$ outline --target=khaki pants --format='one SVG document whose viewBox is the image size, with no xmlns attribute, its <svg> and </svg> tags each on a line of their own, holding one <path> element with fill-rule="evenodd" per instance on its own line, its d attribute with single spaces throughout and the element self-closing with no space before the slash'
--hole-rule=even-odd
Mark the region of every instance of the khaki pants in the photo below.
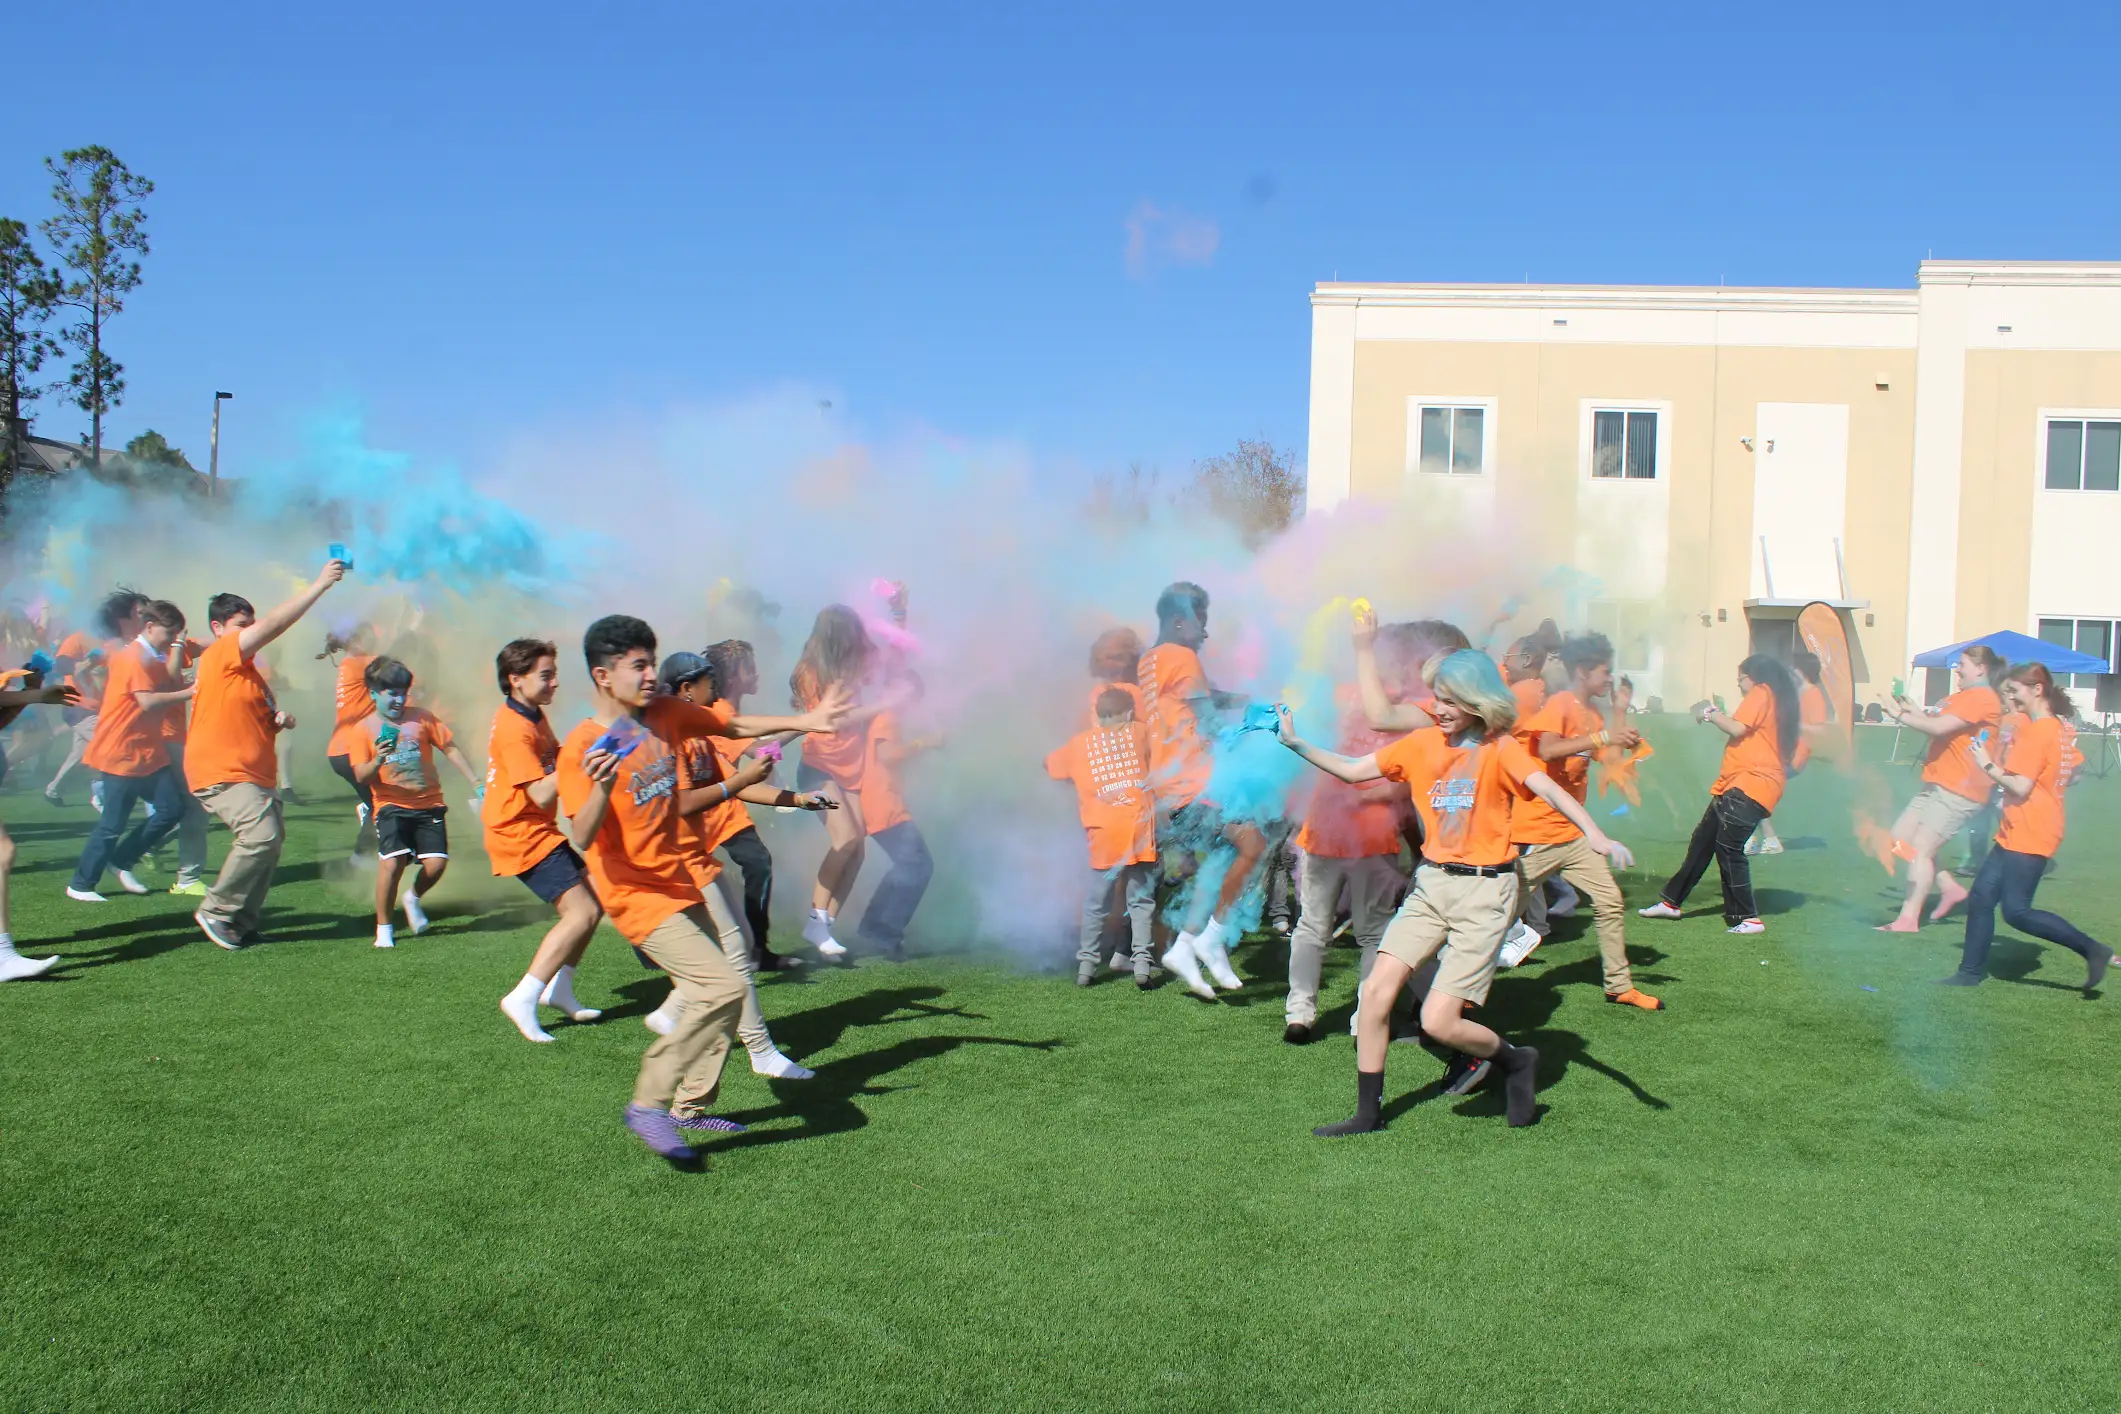
<svg viewBox="0 0 2121 1414">
<path fill-rule="evenodd" d="M 1338 901 L 1343 886 L 1348 891 L 1353 931 L 1361 950 L 1359 982 L 1367 982 L 1381 940 L 1408 883 L 1395 854 L 1352 858 L 1303 855 L 1298 865 L 1301 917 L 1290 941 L 1289 990 L 1285 1002 L 1285 1022 L 1309 1026 L 1315 1022 L 1323 958 L 1333 933 Z"/>
<path fill-rule="evenodd" d="M 91 714 L 66 727 L 69 738 L 68 753 L 46 787 L 47 791 L 56 794 L 65 778 L 83 759 L 87 750 L 92 743 L 99 721 L 98 715 Z"/>
<path fill-rule="evenodd" d="M 680 1116 L 702 1110 L 714 1101 L 746 992 L 745 983 L 709 933 L 714 924 L 705 905 L 696 905 L 671 916 L 637 943 L 669 976 L 686 1006 L 669 1035 L 659 1036 L 643 1055 L 634 1098 L 635 1105 L 670 1110 Z"/>
<path fill-rule="evenodd" d="M 709 916 L 715 930 L 715 939 L 723 954 L 744 981 L 745 993 L 736 1034 L 751 1055 L 762 1055 L 775 1049 L 759 1003 L 749 943 L 738 919 L 742 909 L 742 887 L 726 868 L 715 880 L 716 888 L 703 891 Z"/>
<path fill-rule="evenodd" d="M 1436 973 L 1428 988 L 1476 1005 L 1486 1002 L 1504 939 L 1516 914 L 1519 877 L 1515 868 L 1494 876 L 1458 875 L 1426 862 L 1417 867 L 1413 887 L 1386 931 L 1379 948 L 1418 973 L 1433 959 Z"/>
<path fill-rule="evenodd" d="M 1605 857 L 1593 851 L 1581 836 L 1566 843 L 1524 846 L 1520 866 L 1527 898 L 1539 898 L 1546 879 L 1558 873 L 1590 902 L 1604 971 L 1604 989 L 1608 995 L 1619 995 L 1631 989 L 1633 984 L 1624 942 L 1624 898 Z"/>
<path fill-rule="evenodd" d="M 227 826 L 235 838 L 218 876 L 198 911 L 242 938 L 255 931 L 284 844 L 285 834 L 281 805 L 275 793 L 246 781 L 217 785 L 193 792 L 194 798 Z"/>
</svg>

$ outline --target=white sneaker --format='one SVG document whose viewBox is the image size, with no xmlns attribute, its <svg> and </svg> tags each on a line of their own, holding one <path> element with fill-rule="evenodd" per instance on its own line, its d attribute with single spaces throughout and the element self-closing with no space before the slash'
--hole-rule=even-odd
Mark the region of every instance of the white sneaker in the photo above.
<svg viewBox="0 0 2121 1414">
<path fill-rule="evenodd" d="M 1206 1000 L 1217 1000 L 1217 994 L 1204 978 L 1194 947 L 1194 935 L 1181 933 L 1164 955 L 1163 966 L 1181 980 L 1193 994 Z"/>
<path fill-rule="evenodd" d="M 1538 932 L 1521 920 L 1512 925 L 1500 953 L 1501 965 L 1506 968 L 1513 968 L 1520 965 L 1544 940 Z"/>
<path fill-rule="evenodd" d="M 674 1012 L 660 1009 L 643 1016 L 643 1025 L 656 1034 L 666 1036 L 672 1033 L 682 1014 L 682 1006 Z"/>
<path fill-rule="evenodd" d="M 69 885 L 66 889 L 66 896 L 74 901 L 93 903 L 103 903 L 108 901 L 106 897 L 100 893 L 92 890 L 78 890 Z"/>
<path fill-rule="evenodd" d="M 394 929 L 393 925 L 378 925 L 373 945 L 377 949 L 393 949 L 395 945 Z"/>
<path fill-rule="evenodd" d="M 57 965 L 61 959 L 56 956 L 34 959 L 22 957 L 11 944 L 0 948 L 0 982 L 29 979 L 43 975 Z"/>
<path fill-rule="evenodd" d="M 1220 920 L 1211 919 L 1196 939 L 1194 950 L 1219 988 L 1226 991 L 1241 990 L 1245 984 L 1230 963 L 1226 941 L 1227 930 Z"/>
<path fill-rule="evenodd" d="M 1743 920 L 1738 924 L 1727 929 L 1728 933 L 1738 935 L 1751 935 L 1765 933 L 1765 927 L 1762 920 L 1756 917 Z"/>
<path fill-rule="evenodd" d="M 149 892 L 147 886 L 143 883 L 131 872 L 127 870 L 116 870 L 116 875 L 121 887 L 126 893 L 134 895 L 143 895 Z"/>
<path fill-rule="evenodd" d="M 429 930 L 430 921 L 422 905 L 418 894 L 407 888 L 400 901 L 413 935 L 418 936 Z"/>
<path fill-rule="evenodd" d="M 795 1062 L 774 1048 L 762 1054 L 752 1054 L 750 1058 L 752 1071 L 757 1074 L 771 1078 L 797 1080 L 814 1079 L 814 1071 Z"/>
<path fill-rule="evenodd" d="M 548 1043 L 556 1040 L 551 1034 L 544 1031 L 537 1019 L 535 998 L 526 1004 L 513 994 L 500 998 L 499 1009 L 516 1027 L 526 1040 L 541 1043 Z"/>
<path fill-rule="evenodd" d="M 1548 904 L 1547 913 L 1550 918 L 1566 918 L 1574 916 L 1580 902 L 1580 896 L 1574 888 L 1564 880 L 1557 878 L 1552 883 L 1553 895 Z"/>
<path fill-rule="evenodd" d="M 94 811 L 100 815 L 103 808 L 103 788 L 100 780 L 92 784 L 91 793 L 91 804 Z"/>
<path fill-rule="evenodd" d="M 365 802 L 357 802 L 357 819 L 359 827 L 364 828 L 370 824 L 370 806 Z"/>
<path fill-rule="evenodd" d="M 805 921 L 801 932 L 804 941 L 816 948 L 820 955 L 828 959 L 839 959 L 846 955 L 846 948 L 832 936 L 832 919 L 823 910 L 813 909 Z"/>
<path fill-rule="evenodd" d="M 1768 838 L 1760 843 L 1757 853 L 1763 855 L 1775 855 L 1784 852 L 1784 845 L 1780 838 L 1778 836 Z"/>
<path fill-rule="evenodd" d="M 1639 917 L 1654 919 L 1678 919 L 1683 916 L 1679 909 L 1660 899 L 1657 903 L 1637 910 Z"/>
</svg>

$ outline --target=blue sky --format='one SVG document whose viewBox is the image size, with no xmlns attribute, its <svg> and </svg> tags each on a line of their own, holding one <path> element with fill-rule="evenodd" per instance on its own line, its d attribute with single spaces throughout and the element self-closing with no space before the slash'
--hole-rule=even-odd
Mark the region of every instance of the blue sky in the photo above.
<svg viewBox="0 0 2121 1414">
<path fill-rule="evenodd" d="M 673 407 L 807 385 L 870 436 L 916 427 L 1020 444 L 1058 474 L 1141 462 L 1173 469 L 1251 434 L 1303 451 L 1310 285 L 1324 279 L 1909 285 L 1920 257 L 2121 258 L 2112 71 L 2121 7 L 1972 8 L 1459 6 L 876 7 L 574 6 L 38 6 L 11 17 L 10 102 L 0 112 L 0 212 L 35 220 L 47 209 L 43 154 L 100 141 L 156 182 L 147 278 L 110 336 L 131 382 L 116 439 L 152 424 L 203 462 L 212 390 L 232 389 L 224 467 L 237 474 L 277 454 L 316 408 L 359 404 L 378 443 L 477 470 L 508 437 L 649 425 Z M 70 435 L 87 418 L 47 404 L 39 430 Z"/>
</svg>

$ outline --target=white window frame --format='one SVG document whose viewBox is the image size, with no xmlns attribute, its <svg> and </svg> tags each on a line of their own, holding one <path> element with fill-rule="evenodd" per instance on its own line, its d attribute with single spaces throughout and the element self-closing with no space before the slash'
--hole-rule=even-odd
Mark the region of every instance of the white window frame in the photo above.
<svg viewBox="0 0 2121 1414">
<path fill-rule="evenodd" d="M 1668 484 L 1672 469 L 1670 448 L 1673 404 L 1670 400 L 1649 400 L 1618 398 L 1585 398 L 1580 401 L 1579 432 L 1579 479 L 1594 486 L 1645 488 Z M 1593 475 L 1595 415 L 1599 412 L 1652 412 L 1658 415 L 1655 448 L 1656 474 L 1649 478 L 1600 478 Z"/>
<path fill-rule="evenodd" d="M 2082 470 L 2080 462 L 2079 486 L 2072 488 L 2055 488 L 2048 485 L 2049 424 L 2054 421 L 2101 422 L 2121 421 L 2121 409 L 2107 408 L 2039 408 L 2036 415 L 2034 432 L 2035 444 L 2036 489 L 2045 494 L 2060 495 L 2115 495 L 2118 491 L 2100 490 L 2086 490 L 2082 485 Z"/>
<path fill-rule="evenodd" d="M 2104 623 L 2108 625 L 2106 657 L 2110 668 L 2121 653 L 2121 615 L 2058 613 L 2035 613 L 2030 633 L 2038 638 L 2043 621 L 2069 621 L 2072 625 L 2072 641 L 2070 646 L 2075 650 L 2082 625 L 2089 623 Z M 2057 674 L 2057 681 L 2066 688 L 2095 689 L 2101 675 L 2087 673 Z"/>
<path fill-rule="evenodd" d="M 1494 468 L 1499 424 L 1499 399 L 1490 397 L 1415 395 L 1407 399 L 1407 440 L 1405 472 L 1408 477 L 1434 477 L 1438 480 L 1470 481 L 1490 476 Z M 1480 410 L 1483 414 L 1483 427 L 1481 461 L 1476 472 L 1460 472 L 1424 473 L 1421 465 L 1420 428 L 1422 411 L 1427 408 Z"/>
</svg>

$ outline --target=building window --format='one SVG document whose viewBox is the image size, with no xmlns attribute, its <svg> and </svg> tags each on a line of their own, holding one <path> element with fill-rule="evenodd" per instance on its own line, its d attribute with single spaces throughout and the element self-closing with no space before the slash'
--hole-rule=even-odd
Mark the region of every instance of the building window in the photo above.
<svg viewBox="0 0 2121 1414">
<path fill-rule="evenodd" d="M 2038 622 L 2038 637 L 2047 642 L 2097 657 L 2113 665 L 2112 651 L 2116 642 L 2115 621 L 2104 619 L 2041 618 Z M 2100 674 L 2059 674 L 2057 678 L 2076 688 L 2096 688 Z"/>
<path fill-rule="evenodd" d="M 1646 673 L 1652 668 L 1652 634 L 1654 607 L 1641 601 L 1591 601 L 1586 607 L 1586 620 L 1591 630 L 1606 635 L 1615 650 L 1614 669 L 1621 673 Z"/>
<path fill-rule="evenodd" d="M 1485 408 L 1478 407 L 1424 406 L 1419 408 L 1419 467 L 1424 473 L 1447 474 L 1480 474 L 1483 469 L 1486 428 Z"/>
<path fill-rule="evenodd" d="M 1653 411 L 1602 409 L 1593 412 L 1592 477 L 1600 479 L 1655 479 L 1657 475 L 1657 413 Z"/>
<path fill-rule="evenodd" d="M 2098 491 L 2121 491 L 2121 420 L 2068 419 L 2054 418 L 2046 423 L 2046 489 Z"/>
</svg>

